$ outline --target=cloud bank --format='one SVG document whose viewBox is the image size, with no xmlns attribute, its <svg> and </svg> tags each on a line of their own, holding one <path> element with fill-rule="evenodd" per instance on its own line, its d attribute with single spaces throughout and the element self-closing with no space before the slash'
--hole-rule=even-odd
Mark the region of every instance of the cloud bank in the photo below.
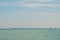
<svg viewBox="0 0 60 40">
<path fill-rule="evenodd" d="M 60 7 L 60 4 L 38 4 L 31 3 L 27 4 L 21 6 L 28 7 L 38 7 L 43 6 L 54 7 Z"/>
<path fill-rule="evenodd" d="M 28 7 L 39 7 L 43 6 L 52 7 L 60 7 L 60 4 L 51 4 L 47 3 L 49 4 L 46 4 L 42 3 L 44 4 L 39 3 L 29 2 L 17 1 L 13 1 L 15 2 L 0 2 L 0 6 L 17 6 Z M 35 2 L 39 1 L 42 2 L 40 1 L 45 1 L 43 2 L 48 1 L 55 1 L 53 0 L 31 0 L 33 1 L 37 1 Z"/>
</svg>

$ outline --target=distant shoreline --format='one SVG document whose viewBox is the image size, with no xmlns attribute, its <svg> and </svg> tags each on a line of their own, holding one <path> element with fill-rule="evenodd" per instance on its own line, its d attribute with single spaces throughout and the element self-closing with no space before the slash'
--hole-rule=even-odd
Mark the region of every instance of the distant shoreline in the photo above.
<svg viewBox="0 0 60 40">
<path fill-rule="evenodd" d="M 0 30 L 49 30 L 51 28 L 0 28 Z M 56 30 L 60 29 L 60 28 L 52 28 L 52 30 Z"/>
</svg>

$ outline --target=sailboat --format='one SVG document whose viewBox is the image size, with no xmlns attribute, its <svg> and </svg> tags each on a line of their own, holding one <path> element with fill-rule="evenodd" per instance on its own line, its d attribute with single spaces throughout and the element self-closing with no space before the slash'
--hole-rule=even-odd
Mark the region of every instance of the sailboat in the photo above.
<svg viewBox="0 0 60 40">
<path fill-rule="evenodd" d="M 50 32 L 52 29 L 52 27 L 50 27 Z"/>
</svg>

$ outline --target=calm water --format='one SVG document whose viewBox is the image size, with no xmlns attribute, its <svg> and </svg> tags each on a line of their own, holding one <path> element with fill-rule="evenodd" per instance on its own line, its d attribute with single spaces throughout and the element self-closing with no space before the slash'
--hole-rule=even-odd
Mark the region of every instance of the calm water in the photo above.
<svg viewBox="0 0 60 40">
<path fill-rule="evenodd" d="M 20 28 L 19 30 L 15 29 L 14 30 L 10 29 L 11 30 L 5 29 L 3 30 L 2 28 L 0 31 L 0 40 L 60 40 L 60 29 L 51 29 L 53 30 L 45 29 L 37 29 L 39 28 L 35 29 L 30 29 L 32 28 L 28 29 L 22 29 Z"/>
</svg>

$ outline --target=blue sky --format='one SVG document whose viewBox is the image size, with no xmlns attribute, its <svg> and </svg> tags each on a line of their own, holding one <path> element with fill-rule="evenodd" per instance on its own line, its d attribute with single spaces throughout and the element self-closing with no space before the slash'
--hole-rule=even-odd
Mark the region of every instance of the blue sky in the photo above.
<svg viewBox="0 0 60 40">
<path fill-rule="evenodd" d="M 60 27 L 60 0 L 0 0 L 0 27 L 4 28 L 8 27 L 9 28 L 13 27 L 26 28 L 26 27 L 29 28 L 41 28 L 41 27 L 45 28 L 51 26 L 56 27 Z"/>
</svg>

